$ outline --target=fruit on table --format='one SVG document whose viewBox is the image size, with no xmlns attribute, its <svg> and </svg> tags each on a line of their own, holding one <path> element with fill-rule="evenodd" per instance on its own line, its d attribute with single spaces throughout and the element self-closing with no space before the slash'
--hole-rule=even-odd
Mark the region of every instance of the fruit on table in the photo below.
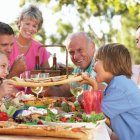
<svg viewBox="0 0 140 140">
<path fill-rule="evenodd" d="M 9 118 L 8 114 L 5 112 L 0 112 L 0 121 L 7 121 Z"/>
</svg>

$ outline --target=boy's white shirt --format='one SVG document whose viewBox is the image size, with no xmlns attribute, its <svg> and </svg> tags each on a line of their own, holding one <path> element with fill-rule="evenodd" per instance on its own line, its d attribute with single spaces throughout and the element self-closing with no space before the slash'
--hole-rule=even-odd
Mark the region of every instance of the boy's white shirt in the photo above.
<svg viewBox="0 0 140 140">
<path fill-rule="evenodd" d="M 131 78 L 138 86 L 140 89 L 140 65 L 133 65 L 132 68 L 132 73 L 133 73 Z"/>
</svg>

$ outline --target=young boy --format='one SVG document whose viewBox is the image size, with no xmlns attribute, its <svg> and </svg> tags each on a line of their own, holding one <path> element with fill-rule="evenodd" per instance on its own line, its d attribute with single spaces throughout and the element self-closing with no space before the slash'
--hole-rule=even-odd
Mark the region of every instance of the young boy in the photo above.
<svg viewBox="0 0 140 140">
<path fill-rule="evenodd" d="M 9 64 L 8 63 L 8 59 L 6 55 L 4 53 L 0 52 L 0 99 L 4 96 L 9 95 L 7 94 L 11 94 L 15 91 L 13 85 L 12 86 L 8 80 L 5 80 L 5 79 L 9 72 L 8 73 L 8 68 Z"/>
<path fill-rule="evenodd" d="M 132 67 L 130 54 L 127 48 L 121 44 L 115 43 L 111 43 L 113 44 L 108 44 L 103 46 L 98 49 L 96 56 L 96 61 L 93 68 L 94 69 L 96 73 L 96 77 L 95 77 L 97 82 L 105 82 L 109 85 L 105 88 L 104 95 L 102 102 L 102 110 L 105 115 L 110 119 L 112 129 L 116 134 L 119 140 L 139 140 L 140 138 L 140 89 L 138 89 L 137 85 L 130 79 L 132 74 Z M 84 81 L 83 79 L 82 83 L 88 83 L 92 85 L 93 81 L 88 77 L 83 76 Z"/>
</svg>

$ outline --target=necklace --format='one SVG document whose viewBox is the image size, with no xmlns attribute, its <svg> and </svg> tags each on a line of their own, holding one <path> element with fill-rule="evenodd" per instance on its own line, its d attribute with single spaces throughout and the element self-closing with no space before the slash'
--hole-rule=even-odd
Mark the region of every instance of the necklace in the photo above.
<svg viewBox="0 0 140 140">
<path fill-rule="evenodd" d="M 17 39 L 16 41 L 20 54 L 22 54 L 26 55 L 28 52 L 32 43 L 31 41 L 26 45 L 21 45 Z"/>
<path fill-rule="evenodd" d="M 17 45 L 21 48 L 29 48 L 32 42 L 30 40 L 26 45 L 22 45 L 16 38 L 16 41 Z"/>
</svg>

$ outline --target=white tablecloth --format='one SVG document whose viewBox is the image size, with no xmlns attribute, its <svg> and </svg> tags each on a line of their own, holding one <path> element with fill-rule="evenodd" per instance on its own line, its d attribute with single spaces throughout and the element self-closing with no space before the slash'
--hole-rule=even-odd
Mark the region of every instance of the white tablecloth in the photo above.
<svg viewBox="0 0 140 140">
<path fill-rule="evenodd" d="M 98 125 L 95 129 L 94 134 L 92 140 L 110 140 L 110 138 L 107 128 L 106 124 L 103 122 L 102 123 Z"/>
</svg>

